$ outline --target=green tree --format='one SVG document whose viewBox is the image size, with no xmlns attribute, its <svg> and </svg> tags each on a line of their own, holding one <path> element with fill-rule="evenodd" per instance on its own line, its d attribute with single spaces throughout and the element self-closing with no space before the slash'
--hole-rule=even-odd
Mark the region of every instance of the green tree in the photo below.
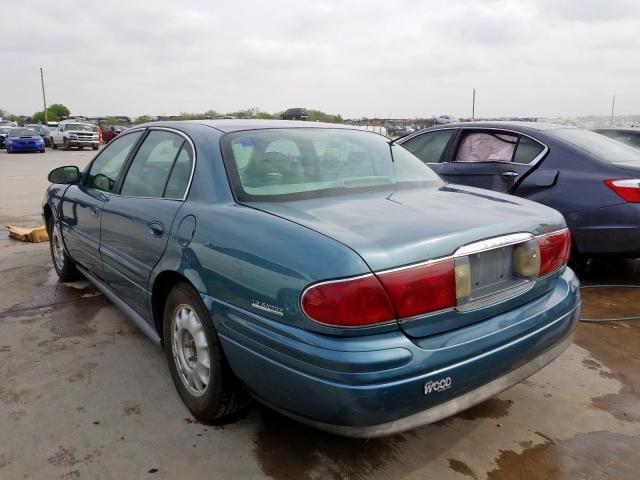
<svg viewBox="0 0 640 480">
<path fill-rule="evenodd" d="M 341 115 L 329 114 L 318 110 L 314 110 L 310 109 L 312 110 L 307 110 L 309 116 L 308 120 L 313 121 L 333 123 L 342 123 L 343 121 Z"/>
<path fill-rule="evenodd" d="M 65 118 L 69 117 L 70 111 L 65 105 L 61 104 L 51 104 L 47 109 L 47 121 L 52 121 L 57 122 Z M 32 121 L 36 122 L 45 123 L 45 118 L 44 111 L 40 111 L 35 113 L 32 117 Z"/>
<path fill-rule="evenodd" d="M 142 115 L 142 116 L 137 117 L 133 123 L 136 125 L 153 121 L 153 118 L 150 116 L 146 115 Z"/>
</svg>

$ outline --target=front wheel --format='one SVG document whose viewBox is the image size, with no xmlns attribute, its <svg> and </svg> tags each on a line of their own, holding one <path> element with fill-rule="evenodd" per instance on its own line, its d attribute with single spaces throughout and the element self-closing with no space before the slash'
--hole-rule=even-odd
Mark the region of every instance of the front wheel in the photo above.
<svg viewBox="0 0 640 480">
<path fill-rule="evenodd" d="M 52 141 L 51 144 L 52 149 L 56 149 L 58 148 L 54 141 Z"/>
<path fill-rule="evenodd" d="M 249 396 L 242 388 L 230 369 L 221 347 L 214 326 L 198 293 L 187 283 L 179 283 L 172 288 L 166 300 L 163 323 L 163 340 L 169 368 L 173 381 L 184 403 L 195 417 L 208 421 L 218 420 L 228 417 L 244 408 L 249 402 Z"/>
<path fill-rule="evenodd" d="M 54 221 L 53 225 L 49 229 L 49 239 L 51 255 L 56 272 L 59 278 L 64 281 L 71 281 L 76 280 L 82 276 L 77 269 L 75 264 L 71 258 L 68 255 L 65 250 L 60 228 L 58 222 Z"/>
<path fill-rule="evenodd" d="M 95 151 L 98 150 L 98 146 L 94 146 L 91 148 Z"/>
<path fill-rule="evenodd" d="M 70 147 L 68 139 L 64 138 L 66 139 L 63 139 L 63 149 L 66 151 L 70 150 Z"/>
</svg>

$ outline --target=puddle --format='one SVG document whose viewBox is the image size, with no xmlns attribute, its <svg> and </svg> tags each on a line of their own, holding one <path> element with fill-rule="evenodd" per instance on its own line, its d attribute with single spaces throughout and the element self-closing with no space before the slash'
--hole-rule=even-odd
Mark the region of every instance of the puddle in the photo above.
<svg viewBox="0 0 640 480">
<path fill-rule="evenodd" d="M 580 435 L 565 441 L 555 442 L 549 440 L 544 443 L 526 449 L 520 453 L 512 451 L 502 451 L 496 460 L 497 468 L 488 473 L 487 480 L 549 480 L 620 479 L 636 479 L 640 466 L 640 439 L 610 432 L 594 432 Z"/>
<path fill-rule="evenodd" d="M 53 333 L 63 336 L 83 335 L 81 331 L 74 333 L 70 331 L 74 328 L 70 324 L 73 319 L 80 320 L 93 318 L 97 311 L 108 303 L 99 290 L 86 280 L 82 280 L 75 282 L 59 282 L 55 270 L 50 269 L 45 280 L 39 283 L 38 292 L 29 300 L 15 304 L 0 313 L 0 318 L 7 317 L 31 316 L 39 310 L 47 310 L 55 308 L 68 307 L 70 303 L 82 302 L 82 308 L 71 309 L 72 311 L 54 318 L 52 328 Z M 29 274 L 31 269 L 25 269 L 29 271 L 22 274 Z M 20 278 L 16 278 L 15 282 L 20 282 Z"/>
<path fill-rule="evenodd" d="M 254 451 L 264 474 L 277 480 L 327 479 L 338 480 L 346 479 L 363 480 L 370 478 L 390 463 L 398 462 L 403 450 L 403 445 L 407 440 L 404 435 L 396 435 L 388 438 L 366 440 L 341 437 L 325 433 L 300 424 L 266 408 L 261 406 L 262 424 L 254 440 Z"/>
</svg>

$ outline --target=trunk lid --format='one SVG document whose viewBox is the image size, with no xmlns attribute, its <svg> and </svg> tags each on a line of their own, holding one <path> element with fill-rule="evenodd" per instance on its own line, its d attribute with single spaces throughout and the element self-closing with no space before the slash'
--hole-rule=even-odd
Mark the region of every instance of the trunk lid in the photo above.
<svg viewBox="0 0 640 480">
<path fill-rule="evenodd" d="M 302 225 L 343 243 L 360 255 L 374 272 L 394 268 L 450 255 L 461 246 L 484 239 L 519 232 L 541 234 L 564 227 L 565 223 L 561 214 L 547 207 L 521 198 L 466 186 L 449 185 L 436 189 L 411 189 L 370 192 L 340 196 L 284 202 L 256 202 L 247 204 L 252 207 Z"/>
</svg>

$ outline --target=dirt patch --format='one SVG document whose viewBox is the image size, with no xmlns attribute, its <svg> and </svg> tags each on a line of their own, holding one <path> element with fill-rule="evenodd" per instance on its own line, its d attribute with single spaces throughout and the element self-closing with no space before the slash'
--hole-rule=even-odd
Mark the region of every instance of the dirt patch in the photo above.
<svg viewBox="0 0 640 480">
<path fill-rule="evenodd" d="M 477 476 L 476 475 L 467 464 L 459 460 L 453 459 L 448 459 L 449 468 L 454 471 L 463 475 L 477 480 Z"/>
<path fill-rule="evenodd" d="M 518 453 L 511 451 L 502 451 L 496 460 L 497 468 L 488 473 L 487 480 L 548 480 L 621 479 L 636 479 L 640 466 L 640 438 L 607 432 L 594 432 L 577 436 L 571 439 L 560 442 L 547 441 Z"/>
<path fill-rule="evenodd" d="M 140 405 L 136 403 L 130 402 L 124 402 L 123 412 L 123 416 L 140 415 L 142 414 L 142 411 Z"/>
<path fill-rule="evenodd" d="M 492 398 L 484 402 L 468 409 L 455 415 L 453 418 L 461 418 L 467 420 L 475 420 L 485 418 L 498 419 L 507 416 L 512 403 L 512 400 L 504 400 L 496 398 Z"/>
<path fill-rule="evenodd" d="M 265 408 L 262 408 L 263 423 L 254 440 L 254 452 L 265 475 L 278 480 L 324 479 L 341 480 L 346 478 L 357 480 L 369 479 L 390 463 L 398 462 L 403 449 L 403 445 L 407 440 L 403 434 L 381 439 L 366 440 L 345 438 L 321 432 L 293 421 Z"/>
</svg>

